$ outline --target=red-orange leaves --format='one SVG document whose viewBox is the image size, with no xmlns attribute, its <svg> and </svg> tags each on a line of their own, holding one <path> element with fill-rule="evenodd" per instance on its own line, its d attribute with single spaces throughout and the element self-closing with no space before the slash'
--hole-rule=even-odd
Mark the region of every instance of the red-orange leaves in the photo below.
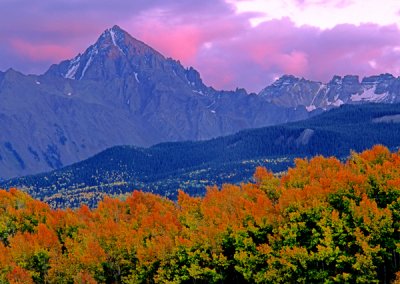
<svg viewBox="0 0 400 284">
<path fill-rule="evenodd" d="M 26 270 L 18 266 L 15 266 L 12 271 L 10 271 L 7 275 L 7 280 L 8 280 L 10 284 L 33 284 L 34 282 L 29 272 Z"/>
<path fill-rule="evenodd" d="M 391 153 L 384 147 L 378 146 L 361 154 L 353 154 L 344 165 L 334 158 L 316 157 L 310 160 L 300 159 L 296 161 L 296 166 L 280 179 L 263 168 L 257 168 L 254 175 L 255 183 L 237 185 L 225 184 L 222 188 L 210 187 L 203 198 L 190 196 L 181 191 L 176 203 L 156 195 L 135 191 L 124 201 L 106 197 L 94 210 L 84 206 L 77 210 L 52 210 L 44 203 L 34 200 L 26 194 L 16 190 L 0 191 L 0 283 L 177 283 L 188 282 L 221 283 L 288 283 L 295 282 L 314 283 L 329 282 L 370 283 L 390 281 L 400 267 L 400 153 Z"/>
</svg>

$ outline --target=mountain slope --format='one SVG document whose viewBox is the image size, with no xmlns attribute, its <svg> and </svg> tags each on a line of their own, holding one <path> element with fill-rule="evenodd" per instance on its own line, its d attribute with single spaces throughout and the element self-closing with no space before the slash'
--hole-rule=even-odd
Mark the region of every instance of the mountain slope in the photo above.
<svg viewBox="0 0 400 284">
<path fill-rule="evenodd" d="M 366 77 L 360 81 L 358 76 L 350 75 L 342 77 L 338 76 L 334 76 L 330 82 L 324 83 L 312 81 L 288 75 L 283 76 L 271 85 L 260 92 L 260 96 L 264 97 L 268 101 L 286 107 L 306 107 L 307 111 L 312 111 L 316 109 L 327 109 L 340 106 L 344 104 L 377 103 L 400 103 L 400 77 L 396 78 L 390 74 L 380 74 L 382 75 Z"/>
<path fill-rule="evenodd" d="M 242 131 L 237 134 L 201 142 L 188 142 L 164 143 L 148 148 L 141 148 L 129 146 L 113 147 L 87 160 L 54 172 L 11 180 L 0 185 L 4 187 L 15 186 L 26 190 L 34 196 L 45 200 L 54 206 L 76 206 L 85 201 L 92 206 L 105 194 L 119 194 L 138 188 L 175 198 L 177 188 L 181 188 L 193 194 L 203 194 L 206 185 L 241 182 L 250 179 L 256 165 L 263 165 L 275 171 L 286 170 L 292 163 L 294 157 L 306 157 L 321 154 L 327 156 L 347 157 L 351 150 L 359 151 L 369 148 L 375 144 L 384 144 L 393 150 L 400 146 L 400 105 L 371 104 L 355 106 L 350 105 L 341 107 L 304 121 L 271 127 Z"/>
<path fill-rule="evenodd" d="M 164 56 L 146 44 L 134 38 L 117 26 L 104 31 L 95 43 L 72 59 L 51 66 L 45 74 L 39 76 L 33 75 L 26 76 L 11 69 L 0 73 L 0 163 L 0 179 L 4 179 L 52 170 L 80 161 L 110 147 L 118 145 L 132 145 L 147 147 L 158 143 L 172 141 L 203 140 L 234 133 L 240 130 L 279 124 L 308 118 L 325 110 L 345 104 L 358 104 L 370 102 L 400 103 L 400 79 L 389 74 L 367 77 L 359 81 L 357 76 L 334 77 L 328 84 L 320 83 L 285 75 L 258 94 L 248 94 L 243 88 L 232 91 L 219 91 L 205 85 L 196 69 L 183 67 L 179 62 Z"/>
<path fill-rule="evenodd" d="M 83 53 L 70 60 L 51 66 L 45 74 L 39 76 L 31 75 L 27 76 L 12 70 L 0 74 L 0 163 L 0 178 L 7 178 L 52 170 L 82 160 L 109 147 L 124 144 L 147 146 L 166 141 L 199 140 L 230 134 L 242 129 L 269 125 L 306 118 L 310 115 L 303 109 L 287 108 L 270 103 L 253 94 L 247 94 L 245 90 L 227 91 L 217 91 L 210 87 L 204 85 L 198 72 L 192 68 L 186 69 L 177 61 L 165 57 L 147 45 L 135 39 L 116 25 L 103 33 L 96 42 Z"/>
</svg>

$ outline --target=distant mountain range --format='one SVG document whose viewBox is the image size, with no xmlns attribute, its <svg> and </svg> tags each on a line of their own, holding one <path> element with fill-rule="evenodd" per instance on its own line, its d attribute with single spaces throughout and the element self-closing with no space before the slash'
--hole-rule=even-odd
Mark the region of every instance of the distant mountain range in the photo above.
<svg viewBox="0 0 400 284">
<path fill-rule="evenodd" d="M 276 172 L 284 171 L 293 164 L 293 159 L 297 157 L 309 157 L 319 154 L 344 158 L 350 154 L 350 150 L 361 151 L 377 144 L 383 144 L 395 151 L 400 145 L 400 104 L 366 104 L 364 105 L 346 105 L 306 120 L 277 126 L 243 131 L 236 134 L 207 141 L 165 143 L 146 148 L 127 146 L 114 147 L 100 153 L 89 159 L 53 172 L 15 179 L 0 184 L 0 187 L 17 187 L 27 191 L 33 196 L 44 200 L 55 207 L 78 206 L 83 202 L 93 206 L 106 194 L 122 194 L 138 188 L 174 198 L 179 188 L 196 195 L 204 194 L 206 185 L 220 185 L 224 183 L 236 183 L 249 180 L 253 174 L 256 166 L 262 165 Z"/>
<path fill-rule="evenodd" d="M 349 75 L 342 77 L 336 76 L 327 84 L 294 77 L 290 75 L 283 76 L 271 85 L 262 90 L 259 95 L 263 97 L 269 102 L 286 107 L 305 107 L 309 112 L 318 109 L 327 109 L 345 104 L 366 103 L 364 102 L 385 103 L 400 103 L 400 78 L 396 78 L 390 74 L 383 74 L 378 76 L 373 76 L 362 78 L 361 83 L 358 76 Z"/>
<path fill-rule="evenodd" d="M 44 74 L 39 76 L 31 75 L 27 76 L 12 70 L 0 74 L 0 177 L 6 178 L 41 172 L 58 168 L 84 159 L 109 147 L 124 144 L 147 146 L 166 141 L 201 140 L 228 134 L 247 128 L 269 125 L 306 118 L 310 115 L 303 109 L 285 108 L 266 101 L 254 94 L 247 94 L 245 90 L 239 89 L 235 91 L 218 91 L 204 85 L 198 72 L 192 68 L 185 69 L 179 62 L 165 57 L 147 45 L 135 39 L 115 25 L 103 33 L 96 42 L 82 54 L 53 66 Z"/>
<path fill-rule="evenodd" d="M 395 103 L 399 101 L 399 89 L 400 79 L 387 74 L 365 78 L 360 82 L 355 76 L 335 77 L 328 85 L 289 76 L 284 76 L 258 94 L 248 94 L 243 88 L 232 91 L 218 91 L 204 84 L 196 69 L 183 67 L 178 61 L 165 57 L 144 43 L 137 40 L 116 25 L 106 31 L 82 54 L 53 66 L 43 75 L 24 75 L 11 69 L 0 74 L 0 178 L 4 179 L 56 169 L 85 159 L 107 148 L 118 145 L 133 145 L 144 147 L 168 141 L 203 140 L 234 133 L 243 129 L 261 127 L 305 119 L 330 108 L 349 103 L 378 102 Z"/>
</svg>

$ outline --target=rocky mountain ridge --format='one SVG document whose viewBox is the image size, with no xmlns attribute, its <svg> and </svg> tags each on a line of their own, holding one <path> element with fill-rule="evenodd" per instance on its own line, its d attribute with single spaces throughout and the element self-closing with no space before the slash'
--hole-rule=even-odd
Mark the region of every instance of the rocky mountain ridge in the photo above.
<svg viewBox="0 0 400 284">
<path fill-rule="evenodd" d="M 396 103 L 400 102 L 400 77 L 397 78 L 390 74 L 381 74 L 381 75 L 365 77 L 360 81 L 359 76 L 353 75 L 339 76 L 335 76 L 327 83 L 312 81 L 290 75 L 285 75 L 281 77 L 272 84 L 261 91 L 259 95 L 265 98 L 268 102 L 287 107 L 304 107 L 310 112 L 317 109 L 321 109 L 325 110 L 345 104 L 370 103 Z"/>
<path fill-rule="evenodd" d="M 178 188 L 192 195 L 204 195 L 207 186 L 250 181 L 256 166 L 263 166 L 274 172 L 282 172 L 293 166 L 293 159 L 301 157 L 312 157 L 316 155 L 335 156 L 341 159 L 348 157 L 351 151 L 361 151 L 377 144 L 385 145 L 393 151 L 398 151 L 400 146 L 400 104 L 363 104 L 361 105 L 344 105 L 306 120 L 279 125 L 241 131 L 235 134 L 204 141 L 190 141 L 158 144 L 148 148 L 128 146 L 114 146 L 86 160 L 51 172 L 9 180 L 0 184 L 0 188 L 16 187 L 28 192 L 33 196 L 47 202 L 55 207 L 78 207 L 83 203 L 94 206 L 106 195 L 124 194 L 136 189 L 153 192 L 176 200 Z"/>
<path fill-rule="evenodd" d="M 165 141 L 201 140 L 233 133 L 246 128 L 253 128 L 302 119 L 310 116 L 305 109 L 293 109 L 275 105 L 241 89 L 233 91 L 218 91 L 205 85 L 196 69 L 183 67 L 178 61 L 167 58 L 145 44 L 135 39 L 116 25 L 103 33 L 96 42 L 83 53 L 70 60 L 54 65 L 43 75 L 24 75 L 12 69 L 0 73 L 0 179 L 36 173 L 58 168 L 87 158 L 107 148 L 117 145 L 127 145 L 148 146 Z"/>
<path fill-rule="evenodd" d="M 95 43 L 73 58 L 51 66 L 44 75 L 24 75 L 12 69 L 0 73 L 0 179 L 37 173 L 59 168 L 85 159 L 107 148 L 118 145 L 134 145 L 144 147 L 168 141 L 203 140 L 234 133 L 242 129 L 255 128 L 304 119 L 328 109 L 349 103 L 354 104 L 369 102 L 397 103 L 400 99 L 400 79 L 387 74 L 365 78 L 360 82 L 357 76 L 334 77 L 329 83 L 325 84 L 285 75 L 257 94 L 248 94 L 243 88 L 232 91 L 220 91 L 204 84 L 198 71 L 191 67 L 187 69 L 178 61 L 164 56 L 146 44 L 134 38 L 117 25 L 104 31 Z"/>
</svg>

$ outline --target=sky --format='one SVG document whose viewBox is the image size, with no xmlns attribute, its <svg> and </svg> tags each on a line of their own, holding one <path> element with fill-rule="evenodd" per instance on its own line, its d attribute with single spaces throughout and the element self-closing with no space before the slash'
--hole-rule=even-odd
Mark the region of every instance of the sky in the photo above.
<svg viewBox="0 0 400 284">
<path fill-rule="evenodd" d="M 384 73 L 391 73 L 396 76 L 400 76 L 400 0 L 394 0 L 152 0 L 7 0 L 0 0 L 0 72 L 12 68 L 26 74 L 40 74 L 45 72 L 50 65 L 73 57 L 94 43 L 104 30 L 116 24 L 136 38 L 148 44 L 166 56 L 179 60 L 186 67 L 192 66 L 199 71 L 205 83 L 219 89 L 245 88 L 251 92 L 258 92 L 285 73 L 312 80 L 327 82 L 335 75 L 357 75 L 361 77 Z"/>
</svg>

